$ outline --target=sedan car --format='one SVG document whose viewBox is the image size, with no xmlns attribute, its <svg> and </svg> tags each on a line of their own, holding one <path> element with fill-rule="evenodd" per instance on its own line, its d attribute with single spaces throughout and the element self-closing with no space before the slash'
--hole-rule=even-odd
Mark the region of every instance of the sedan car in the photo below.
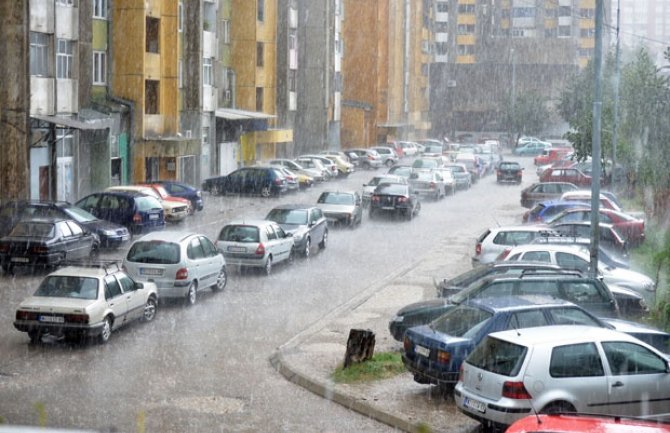
<svg viewBox="0 0 670 433">
<path fill-rule="evenodd" d="M 329 223 L 346 227 L 354 227 L 361 224 L 363 208 L 361 196 L 357 191 L 323 191 L 317 200 L 317 204 L 321 208 Z"/>
<path fill-rule="evenodd" d="M 605 223 L 612 224 L 631 246 L 635 246 L 643 243 L 645 236 L 645 223 L 644 219 L 634 217 L 625 213 L 608 209 L 599 208 L 599 221 Z M 580 208 L 568 209 L 545 221 L 550 225 L 564 222 L 587 221 L 591 221 L 591 209 L 583 207 Z"/>
<path fill-rule="evenodd" d="M 294 250 L 306 258 L 310 256 L 314 244 L 326 245 L 328 236 L 327 220 L 321 208 L 313 206 L 296 204 L 287 204 L 273 208 L 264 219 L 277 223 L 284 231 L 292 236 L 294 241 Z"/>
<path fill-rule="evenodd" d="M 8 234 L 17 222 L 23 219 L 40 216 L 69 218 L 74 220 L 84 228 L 97 235 L 100 241 L 100 248 L 116 248 L 126 243 L 130 238 L 130 233 L 125 226 L 100 219 L 88 212 L 67 202 L 59 201 L 15 200 L 8 200 L 0 208 L 0 237 Z"/>
<path fill-rule="evenodd" d="M 223 194 L 256 195 L 266 198 L 283 194 L 287 192 L 286 180 L 281 172 L 274 167 L 268 166 L 255 166 L 251 167 L 242 167 L 228 174 L 229 175 L 205 179 L 203 186 L 203 190 L 208 191 L 215 195 Z"/>
<path fill-rule="evenodd" d="M 164 185 L 163 186 L 171 196 L 179 197 L 187 199 L 191 202 L 192 208 L 198 211 L 202 211 L 204 207 L 201 190 L 185 183 L 172 180 L 159 180 L 152 183 Z"/>
<path fill-rule="evenodd" d="M 384 175 L 379 175 L 375 176 L 369 181 L 365 184 L 363 184 L 362 198 L 362 202 L 365 207 L 369 205 L 371 196 L 376 188 L 380 183 L 388 183 L 407 184 L 407 180 L 405 177 L 392 174 L 388 174 Z"/>
<path fill-rule="evenodd" d="M 274 265 L 282 262 L 293 263 L 294 257 L 294 240 L 290 233 L 286 233 L 276 222 L 264 220 L 239 220 L 226 224 L 221 230 L 217 238 L 216 246 L 223 253 L 227 264 L 242 267 L 261 268 L 266 275 L 270 275 Z M 319 248 L 325 248 L 327 244 L 323 243 Z"/>
<path fill-rule="evenodd" d="M 67 260 L 88 258 L 96 256 L 99 250 L 99 239 L 95 234 L 80 226 L 75 220 L 56 217 L 43 217 L 19 221 L 6 237 L 0 238 L 0 263 L 4 272 L 12 274 L 14 266 L 32 266 L 36 265 L 47 266 L 59 265 Z"/>
<path fill-rule="evenodd" d="M 195 304 L 197 297 L 197 292 L 210 288 L 216 292 L 223 290 L 227 283 L 227 275 L 225 259 L 221 253 L 210 239 L 201 234 L 186 232 L 165 231 L 150 233 L 133 242 L 123 261 L 123 267 L 132 278 L 138 281 L 151 281 L 157 285 L 160 299 L 175 299 L 184 300 L 187 305 Z"/>
<path fill-rule="evenodd" d="M 418 197 L 409 185 L 382 183 L 376 187 L 371 197 L 369 216 L 372 220 L 378 213 L 390 213 L 403 216 L 408 220 L 412 220 L 412 218 L 420 212 L 421 204 Z"/>
<path fill-rule="evenodd" d="M 496 179 L 497 183 L 510 182 L 520 184 L 522 181 L 523 169 L 519 163 L 514 161 L 502 161 L 497 165 L 496 172 Z"/>
<path fill-rule="evenodd" d="M 409 184 L 417 195 L 428 197 L 436 201 L 437 201 L 445 197 L 446 184 L 442 176 L 441 172 L 434 170 L 415 169 L 408 181 Z"/>
<path fill-rule="evenodd" d="M 577 186 L 573 184 L 565 182 L 538 182 L 522 190 L 521 195 L 521 206 L 527 208 L 531 208 L 540 202 L 552 200 L 558 200 L 565 192 L 577 190 Z"/>
<path fill-rule="evenodd" d="M 137 282 L 120 269 L 117 263 L 99 264 L 87 266 L 68 266 L 51 273 L 43 279 L 34 294 L 20 303 L 16 311 L 14 326 L 17 330 L 28 333 L 31 342 L 38 342 L 46 334 L 63 336 L 68 340 L 79 340 L 86 337 L 96 337 L 100 343 L 106 343 L 114 330 L 137 319 L 148 322 L 154 319 L 157 306 L 157 286 L 151 282 Z"/>
<path fill-rule="evenodd" d="M 666 414 L 670 397 L 670 363 L 663 353 L 629 335 L 609 329 L 584 326 L 553 326 L 510 330 L 489 334 L 474 350 L 462 364 L 462 372 L 454 391 L 454 399 L 458 408 L 465 414 L 487 425 L 506 426 L 523 417 L 533 413 L 576 412 L 596 414 L 652 417 Z"/>
</svg>

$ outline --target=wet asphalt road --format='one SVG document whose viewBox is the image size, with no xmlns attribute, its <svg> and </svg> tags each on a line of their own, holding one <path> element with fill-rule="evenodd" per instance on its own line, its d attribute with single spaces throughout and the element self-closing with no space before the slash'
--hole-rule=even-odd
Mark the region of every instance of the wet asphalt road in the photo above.
<svg viewBox="0 0 670 433">
<path fill-rule="evenodd" d="M 96 429 L 102 431 L 179 433 L 184 432 L 389 432 L 393 429 L 363 417 L 285 381 L 267 362 L 275 349 L 374 282 L 430 253 L 439 244 L 471 245 L 462 255 L 471 255 L 475 238 L 487 227 L 520 219 L 519 191 L 536 179 L 531 159 L 523 159 L 526 166 L 523 185 L 496 185 L 494 175 L 484 178 L 470 189 L 436 202 L 424 200 L 420 215 L 410 222 L 388 218 L 365 219 L 357 229 L 331 229 L 327 248 L 290 267 L 277 265 L 269 278 L 253 272 L 232 272 L 224 293 L 203 292 L 194 307 L 177 304 L 162 305 L 154 322 L 133 324 L 113 334 L 108 345 L 70 345 L 47 338 L 43 344 L 30 345 L 26 334 L 16 331 L 11 324 L 17 304 L 34 290 L 45 273 L 18 269 L 15 276 L 0 276 L 0 422 L 34 426 L 42 422 L 51 427 Z M 307 191 L 272 199 L 205 196 L 205 209 L 175 228 L 197 231 L 215 238 L 223 224 L 235 218 L 262 218 L 275 204 L 293 202 L 313 204 L 321 191 L 328 189 L 359 189 L 376 172 L 358 171 L 347 179 L 324 183 Z M 104 253 L 104 257 L 122 257 L 124 250 Z"/>
</svg>

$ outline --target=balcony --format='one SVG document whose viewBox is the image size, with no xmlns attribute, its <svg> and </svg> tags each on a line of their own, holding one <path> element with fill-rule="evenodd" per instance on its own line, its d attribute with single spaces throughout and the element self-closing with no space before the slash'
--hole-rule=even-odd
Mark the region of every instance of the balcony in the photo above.
<svg viewBox="0 0 670 433">
<path fill-rule="evenodd" d="M 207 31 L 203 31 L 203 58 L 218 58 L 217 46 L 218 48 L 218 39 L 215 32 Z"/>
<path fill-rule="evenodd" d="M 53 1 L 45 0 L 30 0 L 29 4 L 30 10 L 30 31 L 34 31 L 44 33 L 53 33 L 55 25 L 54 22 L 54 8 L 55 6 Z"/>
<path fill-rule="evenodd" d="M 144 75 L 145 79 L 154 80 L 160 80 L 161 75 L 161 71 L 160 67 L 161 63 L 161 58 L 160 54 L 148 52 L 145 52 L 145 66 Z"/>
<path fill-rule="evenodd" d="M 79 40 L 79 31 L 78 27 L 79 19 L 79 8 L 68 6 L 63 6 L 56 4 L 55 36 L 62 39 L 75 40 Z"/>
<path fill-rule="evenodd" d="M 56 112 L 61 113 L 74 113 L 78 112 L 78 80 L 68 79 L 56 79 Z"/>
<path fill-rule="evenodd" d="M 211 112 L 215 111 L 218 107 L 217 106 L 217 96 L 218 92 L 216 87 L 205 85 L 202 89 L 203 99 L 203 103 L 202 110 L 206 112 Z"/>
<path fill-rule="evenodd" d="M 449 13 L 445 12 L 437 12 L 435 16 L 435 21 L 438 22 L 448 22 L 449 17 Z"/>
<path fill-rule="evenodd" d="M 54 109 L 55 79 L 35 76 L 30 76 L 30 114 L 51 115 L 55 114 Z"/>
</svg>

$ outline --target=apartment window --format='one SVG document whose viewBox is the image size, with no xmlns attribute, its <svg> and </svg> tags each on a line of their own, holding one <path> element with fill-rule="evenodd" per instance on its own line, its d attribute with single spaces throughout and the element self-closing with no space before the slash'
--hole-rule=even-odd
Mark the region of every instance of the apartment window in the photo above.
<svg viewBox="0 0 670 433">
<path fill-rule="evenodd" d="M 204 58 L 203 61 L 203 85 L 212 86 L 213 84 L 213 69 L 212 58 Z"/>
<path fill-rule="evenodd" d="M 93 18 L 106 19 L 107 17 L 107 0 L 93 0 Z"/>
<path fill-rule="evenodd" d="M 159 114 L 159 81 L 151 80 L 145 80 L 145 114 Z"/>
<path fill-rule="evenodd" d="M 296 92 L 297 90 L 297 73 L 298 72 L 290 70 L 288 74 L 288 90 L 291 92 Z"/>
<path fill-rule="evenodd" d="M 257 20 L 261 22 L 265 21 L 264 20 L 265 14 L 265 4 L 264 0 L 257 0 Z"/>
<path fill-rule="evenodd" d="M 457 47 L 457 51 L 458 55 L 474 55 L 474 45 L 458 45 Z"/>
<path fill-rule="evenodd" d="M 208 126 L 204 127 L 203 126 L 201 130 L 202 138 L 202 143 L 204 144 L 208 144 L 210 140 L 210 127 Z"/>
<path fill-rule="evenodd" d="M 536 9 L 535 7 L 516 7 L 512 9 L 512 17 L 515 18 L 528 18 L 535 17 Z"/>
<path fill-rule="evenodd" d="M 76 6 L 75 1 L 76 0 L 57 0 L 57 2 L 56 2 L 58 5 L 72 7 Z"/>
<path fill-rule="evenodd" d="M 594 38 L 595 36 L 595 29 L 591 28 L 584 28 L 580 29 L 580 37 L 583 38 Z"/>
<path fill-rule="evenodd" d="M 459 24 L 457 27 L 457 34 L 462 35 L 469 35 L 474 34 L 475 30 L 475 25 L 473 24 Z"/>
<path fill-rule="evenodd" d="M 222 20 L 222 28 L 221 37 L 222 43 L 227 44 L 231 43 L 230 42 L 230 21 L 228 20 Z"/>
<path fill-rule="evenodd" d="M 545 29 L 545 37 L 548 38 L 556 38 L 558 35 L 558 29 L 556 28 L 553 28 L 549 29 Z"/>
<path fill-rule="evenodd" d="M 475 12 L 475 5 L 473 4 L 459 4 L 458 7 L 458 13 L 461 14 L 474 14 Z"/>
<path fill-rule="evenodd" d="M 441 13 L 445 13 L 448 12 L 448 2 L 437 2 L 437 7 L 436 5 L 437 12 Z"/>
<path fill-rule="evenodd" d="M 160 28 L 160 20 L 152 17 L 146 17 L 146 52 L 155 53 L 159 53 L 160 48 L 159 44 Z"/>
<path fill-rule="evenodd" d="M 44 33 L 30 32 L 30 74 L 38 76 L 49 76 L 49 35 Z"/>
<path fill-rule="evenodd" d="M 558 26 L 558 37 L 570 37 L 571 35 L 571 26 L 566 26 L 560 25 L 562 26 Z"/>
<path fill-rule="evenodd" d="M 595 17 L 595 10 L 591 8 L 582 8 L 579 10 L 580 16 L 581 18 L 585 18 L 592 19 Z"/>
<path fill-rule="evenodd" d="M 256 63 L 257 67 L 263 67 L 264 65 L 264 45 L 262 42 L 258 42 L 257 45 Z"/>
<path fill-rule="evenodd" d="M 256 111 L 261 112 L 263 111 L 263 106 L 264 92 L 262 87 L 257 87 L 256 90 Z"/>
<path fill-rule="evenodd" d="M 441 56 L 446 55 L 447 55 L 448 51 L 448 43 L 446 42 L 436 42 L 435 45 L 436 54 Z"/>
<path fill-rule="evenodd" d="M 556 18 L 558 13 L 558 10 L 555 8 L 545 8 L 545 17 L 548 18 Z"/>
<path fill-rule="evenodd" d="M 74 42 L 69 40 L 61 39 L 57 39 L 56 68 L 57 78 L 72 79 L 73 77 L 74 63 Z"/>
<path fill-rule="evenodd" d="M 56 129 L 56 153 L 58 158 L 65 157 L 72 157 L 74 154 L 74 136 L 71 130 L 61 129 Z"/>
<path fill-rule="evenodd" d="M 104 85 L 106 82 L 106 64 L 107 66 L 106 52 L 102 51 L 93 51 L 93 85 Z"/>
<path fill-rule="evenodd" d="M 571 8 L 570 6 L 559 6 L 558 16 L 561 17 L 566 17 L 571 16 L 572 13 Z"/>
<path fill-rule="evenodd" d="M 180 1 L 178 4 L 178 30 L 179 32 L 183 32 L 184 17 L 184 6 L 183 2 Z"/>
</svg>

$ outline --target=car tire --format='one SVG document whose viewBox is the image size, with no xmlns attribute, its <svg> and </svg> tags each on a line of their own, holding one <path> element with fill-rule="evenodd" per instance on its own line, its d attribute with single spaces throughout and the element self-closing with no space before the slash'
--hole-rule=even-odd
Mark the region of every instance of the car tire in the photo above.
<svg viewBox="0 0 670 433">
<path fill-rule="evenodd" d="M 328 235 L 328 230 L 325 230 L 321 241 L 318 246 L 321 250 L 325 249 L 327 245 Z"/>
<path fill-rule="evenodd" d="M 272 256 L 268 256 L 264 268 L 264 272 L 266 276 L 269 276 L 271 274 L 272 270 Z"/>
<path fill-rule="evenodd" d="M 196 281 L 192 281 L 189 285 L 187 291 L 185 299 L 185 303 L 190 306 L 195 304 L 197 301 L 197 283 Z"/>
<path fill-rule="evenodd" d="M 153 321 L 156 315 L 157 305 L 157 301 L 154 296 L 150 296 L 145 305 L 142 317 L 142 321 L 149 322 Z"/>
<path fill-rule="evenodd" d="M 215 184 L 211 186 L 210 191 L 212 195 L 219 195 L 221 194 L 220 187 L 217 185 Z"/>
<path fill-rule="evenodd" d="M 305 245 L 302 251 L 302 253 L 303 257 L 308 258 L 309 258 L 311 251 L 311 238 L 309 237 L 307 237 L 305 243 Z"/>
<path fill-rule="evenodd" d="M 216 282 L 215 283 L 212 287 L 212 291 L 217 292 L 224 290 L 227 284 L 227 271 L 225 265 L 220 269 L 220 270 L 216 278 Z"/>
<path fill-rule="evenodd" d="M 407 221 L 411 221 L 413 219 L 414 215 L 413 208 L 412 210 L 411 208 L 406 210 L 405 218 Z"/>
<path fill-rule="evenodd" d="M 110 316 L 108 316 L 103 319 L 103 325 L 100 333 L 98 336 L 98 341 L 100 344 L 104 344 L 108 342 L 111 336 L 112 328 L 112 320 Z"/>
<path fill-rule="evenodd" d="M 546 414 L 556 414 L 575 413 L 576 411 L 573 405 L 567 402 L 563 401 L 559 401 L 550 403 L 543 408 L 539 413 Z"/>
<path fill-rule="evenodd" d="M 28 333 L 29 338 L 31 343 L 34 344 L 41 342 L 42 333 L 38 330 L 29 330 Z"/>
<path fill-rule="evenodd" d="M 389 159 L 388 159 L 385 164 L 388 168 L 392 167 L 394 164 L 393 160 Z"/>
<path fill-rule="evenodd" d="M 266 185 L 266 186 L 261 187 L 260 193 L 261 197 L 266 198 L 270 197 L 272 194 L 272 192 L 271 187 Z"/>
<path fill-rule="evenodd" d="M 9 264 L 3 264 L 2 267 L 3 272 L 6 274 L 13 274 L 13 269 L 14 271 L 13 265 Z"/>
</svg>

